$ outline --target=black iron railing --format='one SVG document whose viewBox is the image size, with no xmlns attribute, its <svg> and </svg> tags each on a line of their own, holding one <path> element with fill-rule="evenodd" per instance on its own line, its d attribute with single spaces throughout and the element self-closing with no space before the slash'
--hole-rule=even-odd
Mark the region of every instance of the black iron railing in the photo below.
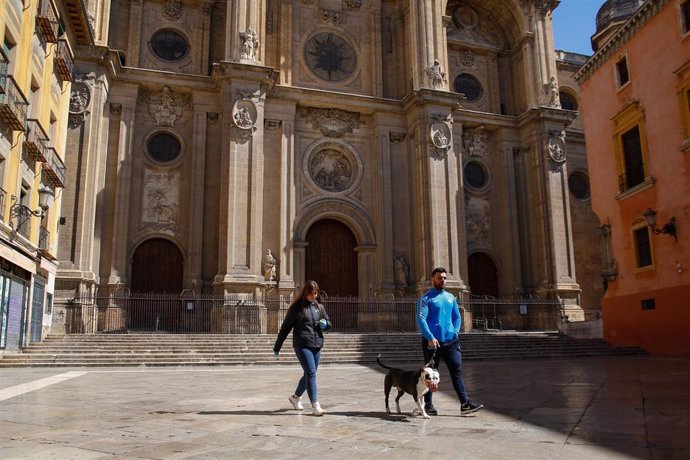
<svg viewBox="0 0 690 460">
<path fill-rule="evenodd" d="M 51 0 L 39 0 L 38 10 L 36 16 L 36 24 L 46 42 L 57 43 L 59 34 L 59 26 L 57 12 L 53 3 Z"/>
<path fill-rule="evenodd" d="M 4 221 L 4 215 L 6 203 L 6 199 L 7 193 L 3 188 L 0 188 L 0 221 Z"/>
<path fill-rule="evenodd" d="M 65 182 L 66 168 L 62 160 L 53 147 L 47 147 L 45 150 L 45 159 L 42 165 L 42 171 L 45 176 L 46 182 L 54 187 L 65 187 Z"/>
<path fill-rule="evenodd" d="M 13 130 L 24 131 L 28 104 L 28 101 L 11 75 L 7 75 L 3 85 L 4 91 L 0 93 L 0 118 Z"/>
<path fill-rule="evenodd" d="M 267 296 L 261 300 L 239 294 L 223 297 L 214 296 L 143 294 L 134 293 L 78 298 L 68 304 L 67 333 L 158 332 L 163 333 L 274 334 L 278 331 L 293 299 L 285 296 Z M 562 317 L 562 305 L 560 301 L 534 298 L 501 299 L 481 298 L 465 295 L 460 298 L 465 331 L 517 330 L 524 331 L 546 331 L 557 330 Z M 332 332 L 367 333 L 416 332 L 416 298 L 390 298 L 330 297 L 324 300 L 324 305 L 333 325 Z"/>
<path fill-rule="evenodd" d="M 57 52 L 55 59 L 56 70 L 62 81 L 72 81 L 73 66 L 74 68 L 72 52 L 66 39 L 61 39 L 58 41 Z"/>
<path fill-rule="evenodd" d="M 50 233 L 44 226 L 40 226 L 39 229 L 39 236 L 38 247 L 45 250 L 48 249 L 49 241 L 50 237 Z"/>
<path fill-rule="evenodd" d="M 26 126 L 26 134 L 24 139 L 23 146 L 29 157 L 35 161 L 43 162 L 46 161 L 46 152 L 48 140 L 48 136 L 39 121 L 35 119 L 27 119 Z"/>
</svg>

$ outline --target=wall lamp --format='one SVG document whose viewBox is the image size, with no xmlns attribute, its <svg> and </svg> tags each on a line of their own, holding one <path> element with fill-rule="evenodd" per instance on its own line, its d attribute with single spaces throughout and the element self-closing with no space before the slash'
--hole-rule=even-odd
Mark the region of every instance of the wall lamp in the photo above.
<svg viewBox="0 0 690 460">
<path fill-rule="evenodd" d="M 656 228 L 656 212 L 650 208 L 648 208 L 643 214 L 647 222 L 648 227 L 652 230 L 654 234 L 666 234 L 674 237 L 676 241 L 678 241 L 675 222 L 675 217 L 671 217 L 667 223 L 661 228 Z"/>
<path fill-rule="evenodd" d="M 17 231 L 30 217 L 43 217 L 51 204 L 54 193 L 52 189 L 43 185 L 39 189 L 39 208 L 35 210 L 32 210 L 27 206 L 18 202 L 18 198 L 14 195 L 11 196 L 12 204 L 10 208 L 10 218 L 17 218 L 17 223 L 16 227 Z"/>
</svg>

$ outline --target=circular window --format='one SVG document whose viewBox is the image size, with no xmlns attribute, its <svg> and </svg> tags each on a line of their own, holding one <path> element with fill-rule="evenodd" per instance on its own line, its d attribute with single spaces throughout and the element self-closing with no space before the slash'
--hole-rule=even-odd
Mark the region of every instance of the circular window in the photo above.
<svg viewBox="0 0 690 460">
<path fill-rule="evenodd" d="M 569 188 L 574 197 L 580 200 L 586 200 L 590 198 L 590 188 L 588 176 L 583 172 L 578 171 L 571 174 L 568 180 Z"/>
<path fill-rule="evenodd" d="M 467 73 L 462 73 L 455 78 L 454 83 L 454 87 L 455 91 L 464 94 L 469 102 L 474 102 L 480 99 L 483 94 L 483 89 L 481 83 L 473 76 Z"/>
<path fill-rule="evenodd" d="M 158 57 L 166 61 L 176 61 L 181 59 L 187 55 L 189 49 L 189 45 L 186 38 L 179 33 L 171 29 L 164 29 L 156 32 L 152 37 L 150 43 L 151 48 L 156 55 Z"/>
<path fill-rule="evenodd" d="M 152 136 L 147 143 L 147 151 L 150 157 L 156 161 L 163 163 L 171 162 L 172 161 L 179 157 L 181 150 L 181 142 L 174 136 L 167 133 L 159 133 Z"/>
<path fill-rule="evenodd" d="M 477 189 L 481 188 L 485 186 L 487 182 L 487 174 L 484 167 L 480 163 L 472 161 L 467 163 L 464 167 L 464 177 L 467 184 L 471 187 Z"/>
<path fill-rule="evenodd" d="M 563 109 L 576 111 L 578 108 L 577 100 L 571 95 L 562 91 L 561 91 L 559 95 L 560 104 Z"/>
<path fill-rule="evenodd" d="M 306 42 L 305 49 L 305 56 L 306 62 L 312 72 L 317 76 L 322 79 L 333 82 L 345 80 L 353 73 L 356 67 L 356 52 L 346 40 L 336 34 L 328 32 L 322 32 L 314 35 Z"/>
</svg>

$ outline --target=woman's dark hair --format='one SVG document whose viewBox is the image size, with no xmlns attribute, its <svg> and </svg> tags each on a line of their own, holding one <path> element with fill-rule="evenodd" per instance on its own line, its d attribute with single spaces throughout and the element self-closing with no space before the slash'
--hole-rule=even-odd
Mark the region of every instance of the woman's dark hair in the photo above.
<svg viewBox="0 0 690 460">
<path fill-rule="evenodd" d="M 306 296 L 317 290 L 317 294 L 315 300 L 316 304 L 322 316 L 323 314 L 323 307 L 320 302 L 320 290 L 318 284 L 312 280 L 307 280 L 304 284 L 297 295 L 296 295 L 293 302 L 298 302 L 306 298 Z M 300 310 L 299 315 L 302 318 L 304 311 L 309 304 L 304 304 L 302 309 Z"/>
</svg>

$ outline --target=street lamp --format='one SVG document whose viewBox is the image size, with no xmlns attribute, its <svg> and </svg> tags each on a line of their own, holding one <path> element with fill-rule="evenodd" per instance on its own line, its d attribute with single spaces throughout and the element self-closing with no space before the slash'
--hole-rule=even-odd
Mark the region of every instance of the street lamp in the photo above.
<svg viewBox="0 0 690 460">
<path fill-rule="evenodd" d="M 654 234 L 667 234 L 674 237 L 676 241 L 678 241 L 675 223 L 675 217 L 671 217 L 667 223 L 661 228 L 656 228 L 656 212 L 650 208 L 648 208 L 643 214 L 647 222 L 648 227 L 651 229 Z"/>
<path fill-rule="evenodd" d="M 42 184 L 38 191 L 39 197 L 39 209 L 32 210 L 26 205 L 19 203 L 18 198 L 14 195 L 12 195 L 12 204 L 10 208 L 10 218 L 16 218 L 17 220 L 16 230 L 19 230 L 26 221 L 31 217 L 43 217 L 50 206 L 51 206 L 54 193 L 52 189 Z"/>
</svg>

